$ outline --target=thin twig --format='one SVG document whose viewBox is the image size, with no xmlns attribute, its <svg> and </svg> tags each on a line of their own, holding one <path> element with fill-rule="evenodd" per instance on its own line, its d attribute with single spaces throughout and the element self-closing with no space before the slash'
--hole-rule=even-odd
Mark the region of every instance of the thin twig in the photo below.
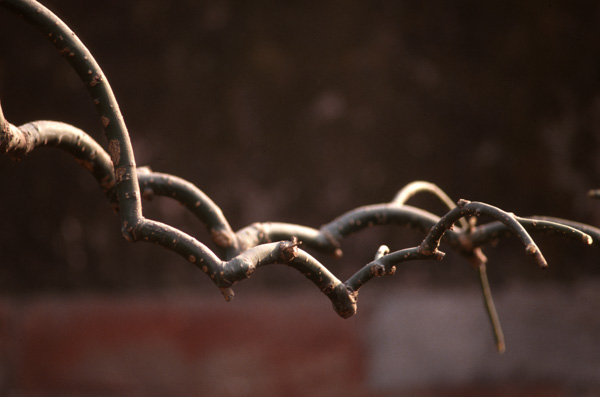
<svg viewBox="0 0 600 397">
<path fill-rule="evenodd" d="M 504 336 L 498 314 L 497 313 L 487 275 L 486 266 L 485 262 L 481 262 L 478 267 L 480 278 L 480 284 L 488 317 L 490 321 L 498 352 L 503 353 L 506 347 L 505 344 Z"/>
<path fill-rule="evenodd" d="M 456 205 L 454 201 L 440 188 L 436 185 L 432 183 L 424 181 L 414 181 L 402 188 L 396 195 L 392 201 L 393 204 L 400 205 L 404 205 L 413 196 L 420 193 L 430 193 L 437 197 L 451 211 Z M 462 218 L 459 221 L 463 229 L 468 228 L 468 223 L 466 219 Z"/>
</svg>

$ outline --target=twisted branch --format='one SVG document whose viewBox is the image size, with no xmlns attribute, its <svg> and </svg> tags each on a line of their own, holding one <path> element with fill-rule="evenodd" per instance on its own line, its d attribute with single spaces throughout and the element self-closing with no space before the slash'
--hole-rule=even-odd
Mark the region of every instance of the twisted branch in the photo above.
<svg viewBox="0 0 600 397">
<path fill-rule="evenodd" d="M 442 260 L 445 254 L 438 249 L 442 241 L 471 261 L 478 270 L 484 299 L 499 351 L 504 351 L 504 339 L 489 287 L 486 270 L 487 259 L 481 250 L 482 246 L 500 238 L 515 234 L 525 246 L 525 253 L 532 256 L 541 268 L 547 267 L 547 262 L 528 232 L 557 233 L 589 244 L 600 237 L 600 230 L 591 226 L 554 218 L 522 218 L 487 204 L 462 200 L 456 204 L 436 185 L 421 181 L 414 182 L 401 189 L 390 203 L 363 206 L 345 213 L 319 229 L 286 223 L 254 223 L 234 233 L 221 210 L 211 199 L 193 184 L 175 176 L 151 171 L 147 167 L 136 168 L 134 155 L 126 127 L 108 81 L 90 53 L 70 29 L 48 10 L 34 0 L 0 0 L 1 5 L 21 15 L 47 36 L 69 62 L 86 86 L 98 111 L 108 144 L 108 153 L 89 135 L 70 125 L 52 121 L 36 121 L 17 127 L 6 121 L 0 106 L 0 152 L 19 160 L 38 147 L 57 147 L 71 154 L 81 166 L 91 172 L 110 202 L 120 212 L 123 236 L 130 241 L 145 241 L 152 242 L 177 253 L 206 273 L 222 292 L 227 301 L 233 299 L 232 285 L 251 276 L 258 267 L 273 264 L 284 264 L 297 270 L 314 283 L 331 301 L 337 314 L 347 319 L 357 311 L 358 290 L 373 278 L 394 274 L 397 266 L 406 261 L 427 259 Z M 373 261 L 362 267 L 344 283 L 316 259 L 298 247 L 301 243 L 307 248 L 341 257 L 341 241 L 349 235 L 373 226 L 390 224 L 408 226 L 426 234 L 419 246 L 391 252 L 387 246 L 381 246 Z M 169 225 L 143 218 L 141 198 L 150 199 L 154 196 L 165 196 L 179 201 L 206 226 L 219 255 L 193 237 Z M 450 210 L 442 217 L 406 204 L 411 197 L 422 192 L 435 194 Z M 466 219 L 486 214 L 497 220 L 478 227 Z M 600 195 L 594 190 L 590 195 L 596 197 Z"/>
<path fill-rule="evenodd" d="M 600 237 L 600 231 L 590 226 L 577 224 L 572 227 L 549 221 L 520 218 L 486 204 L 463 201 L 442 218 L 415 207 L 404 205 L 397 198 L 393 203 L 364 206 L 348 212 L 317 230 L 306 226 L 281 223 L 256 223 L 233 233 L 221 210 L 210 198 L 194 185 L 180 178 L 171 175 L 154 172 L 143 166 L 137 173 L 142 196 L 150 200 L 154 195 L 169 197 L 180 202 L 205 224 L 218 248 L 223 248 L 222 257 L 231 259 L 223 261 L 204 245 L 192 237 L 166 224 L 145 220 L 135 229 L 134 240 L 149 241 L 176 252 L 208 274 L 229 301 L 233 297 L 232 284 L 249 277 L 258 266 L 282 262 L 298 270 L 313 282 L 331 299 L 335 309 L 341 316 L 347 317 L 355 313 L 359 288 L 374 277 L 394 274 L 396 266 L 407 260 L 426 259 L 442 260 L 444 254 L 437 249 L 443 238 L 453 249 L 477 261 L 486 304 L 499 349 L 503 349 L 503 341 L 485 272 L 485 257 L 477 253 L 479 247 L 493 240 L 516 233 L 528 248 L 527 252 L 535 255 L 543 267 L 545 262 L 526 230 L 560 233 L 591 244 L 591 237 L 573 227 L 583 228 Z M 70 153 L 86 169 L 91 172 L 107 196 L 114 201 L 114 180 L 110 157 L 99 144 L 81 130 L 64 123 L 48 121 L 36 121 L 16 128 L 2 117 L 0 123 L 10 134 L 0 136 L 0 150 L 16 158 L 22 158 L 37 147 L 55 147 Z M 381 250 L 374 261 L 366 265 L 343 283 L 327 270 L 321 263 L 304 251 L 296 249 L 290 260 L 281 261 L 281 244 L 293 244 L 289 242 L 272 243 L 271 240 L 290 240 L 294 242 L 299 238 L 307 247 L 341 256 L 339 247 L 343 238 L 372 226 L 392 224 L 407 226 L 428 233 L 420 246 L 389 253 L 389 248 Z M 457 230 L 453 225 L 469 215 L 488 214 L 500 220 L 485 225 Z M 413 187 L 436 186 L 419 182 L 408 186 L 400 192 L 414 191 Z"/>
</svg>

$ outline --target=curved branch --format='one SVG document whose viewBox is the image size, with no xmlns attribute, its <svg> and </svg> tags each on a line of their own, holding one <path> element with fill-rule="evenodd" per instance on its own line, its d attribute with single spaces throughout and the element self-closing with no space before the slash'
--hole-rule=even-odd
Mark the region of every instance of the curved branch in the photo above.
<svg viewBox="0 0 600 397">
<path fill-rule="evenodd" d="M 142 209 L 135 165 L 135 159 L 128 132 L 115 97 L 106 77 L 90 52 L 69 27 L 48 9 L 36 1 L 32 0 L 1 0 L 0 5 L 20 15 L 46 36 L 53 43 L 60 53 L 69 63 L 84 83 L 90 94 L 100 118 L 108 144 L 109 150 L 113 164 L 118 199 L 122 224 L 122 233 L 127 240 L 133 240 L 132 230 L 142 219 Z"/>
<path fill-rule="evenodd" d="M 336 257 L 341 257 L 341 251 L 338 243 L 329 239 L 319 230 L 310 227 L 292 224 L 277 222 L 256 222 L 236 232 L 237 239 L 241 248 L 246 249 L 261 244 L 269 243 L 274 241 L 287 240 L 296 237 L 304 245 L 324 253 L 332 254 Z"/>
<path fill-rule="evenodd" d="M 210 278 L 220 287 L 229 287 L 230 283 L 225 282 L 222 280 L 224 264 L 210 249 L 189 235 L 169 225 L 159 222 L 146 219 L 139 223 L 133 232 L 137 240 L 145 241 L 154 243 L 177 253 L 209 275 Z"/>
<path fill-rule="evenodd" d="M 451 210 L 456 206 L 455 202 L 440 188 L 436 185 L 432 183 L 424 181 L 414 181 L 402 188 L 395 196 L 391 203 L 398 205 L 404 205 L 410 198 L 419 193 L 430 193 L 438 197 L 447 208 Z M 468 222 L 463 217 L 459 221 L 463 229 L 468 228 Z"/>
<path fill-rule="evenodd" d="M 391 202 L 398 205 L 404 205 L 410 198 L 419 193 L 424 192 L 428 192 L 433 194 L 437 197 L 450 209 L 454 208 L 456 205 L 445 192 L 436 185 L 432 183 L 424 181 L 414 181 L 403 187 L 400 191 L 399 191 Z"/>
<path fill-rule="evenodd" d="M 248 250 L 223 265 L 224 269 L 221 279 L 225 281 L 225 285 L 243 280 L 251 276 L 258 267 L 273 264 L 284 264 L 297 270 L 317 286 L 331 301 L 336 312 L 343 318 L 347 318 L 355 314 L 357 309 L 358 289 L 373 277 L 384 275 L 378 270 L 372 270 L 381 268 L 394 269 L 396 265 L 409 260 L 433 258 L 441 260 L 443 253 L 439 252 L 431 255 L 418 252 L 418 248 L 402 250 L 383 256 L 376 261 L 364 267 L 343 283 L 332 273 L 316 259 L 306 252 L 297 248 L 296 238 L 291 241 L 284 241 L 259 245 Z M 393 274 L 393 271 L 387 271 L 386 274 Z M 228 292 L 232 293 L 230 287 Z"/>
<path fill-rule="evenodd" d="M 10 132 L 0 134 L 0 150 L 14 158 L 20 160 L 34 149 L 40 147 L 57 147 L 71 154 L 79 164 L 92 173 L 101 188 L 110 200 L 116 204 L 115 190 L 115 183 L 111 160 L 108 154 L 96 141 L 83 131 L 71 125 L 65 123 L 52 121 L 35 121 L 16 127 L 4 120 L 8 128 L 2 130 Z"/>
<path fill-rule="evenodd" d="M 83 131 L 66 123 L 51 121 L 35 121 L 16 127 L 5 120 L 0 106 L 0 125 L 4 126 L 0 135 L 0 151 L 10 155 L 16 159 L 20 159 L 27 155 L 36 148 L 45 147 L 53 147 L 58 148 L 72 155 L 78 163 L 91 172 L 113 206 L 117 208 L 114 173 L 110 156 L 96 141 Z M 232 257 L 240 253 L 236 237 L 220 209 L 210 198 L 194 185 L 182 179 L 171 175 L 151 172 L 146 166 L 138 169 L 138 179 L 144 198 L 151 199 L 153 195 L 163 195 L 176 199 L 187 208 L 205 224 L 211 234 L 211 238 L 219 248 L 223 250 L 225 257 Z"/>
<path fill-rule="evenodd" d="M 281 223 L 259 223 L 251 225 L 234 234 L 221 211 L 211 199 L 191 183 L 175 176 L 152 172 L 147 168 L 141 168 L 137 178 L 145 197 L 149 199 L 154 195 L 162 195 L 178 200 L 207 225 L 216 244 L 226 249 L 225 258 L 232 258 L 225 263 L 205 246 L 192 237 L 168 225 L 145 219 L 133 230 L 134 239 L 153 242 L 178 253 L 204 271 L 221 290 L 227 301 L 233 298 L 232 284 L 250 276 L 256 268 L 267 264 L 282 263 L 297 269 L 314 283 L 331 300 L 336 312 L 345 318 L 355 314 L 359 288 L 374 277 L 394 274 L 396 265 L 408 260 L 431 258 L 441 260 L 444 254 L 440 251 L 422 248 L 439 245 L 439 240 L 445 236 L 450 245 L 475 261 L 480 272 L 480 278 L 486 306 L 496 338 L 498 349 L 502 351 L 504 342 L 485 273 L 485 257 L 478 251 L 478 246 L 516 230 L 510 219 L 522 223 L 526 229 L 561 233 L 590 243 L 590 237 L 582 232 L 556 222 L 570 223 L 579 228 L 598 234 L 597 228 L 562 220 L 547 221 L 520 218 L 481 203 L 460 202 L 461 208 L 456 208 L 442 218 L 408 205 L 382 204 L 361 207 L 342 215 L 318 230 L 304 226 Z M 0 125 L 5 133 L 0 138 L 0 149 L 18 158 L 27 154 L 37 147 L 51 146 L 67 151 L 95 177 L 108 195 L 114 191 L 114 179 L 109 156 L 100 145 L 82 131 L 68 124 L 49 121 L 36 121 L 16 128 L 0 116 Z M 371 226 L 381 224 L 407 225 L 430 233 L 421 246 L 402 250 L 389 254 L 387 247 L 382 247 L 375 260 L 360 269 L 344 283 L 339 280 L 314 258 L 304 251 L 295 249 L 295 241 L 266 244 L 272 240 L 301 238 L 307 246 L 326 252 L 336 252 L 342 238 Z M 505 213 L 504 223 L 494 222 L 467 230 L 451 231 L 452 224 L 466 215 L 475 215 L 488 212 L 500 220 Z"/>
<path fill-rule="evenodd" d="M 380 256 L 372 262 L 366 265 L 349 278 L 346 283 L 349 288 L 356 291 L 374 277 L 380 277 L 386 275 L 394 275 L 396 270 L 396 265 L 409 260 L 429 259 L 442 260 L 445 254 L 436 250 L 435 253 L 425 253 L 417 247 L 399 250 L 395 252 Z"/>
<path fill-rule="evenodd" d="M 458 244 L 458 250 L 460 251 L 471 260 L 478 271 L 481 290 L 483 294 L 484 302 L 496 342 L 497 350 L 504 353 L 505 346 L 503 333 L 489 284 L 486 268 L 487 259 L 479 247 L 464 249 L 465 244 L 463 239 L 454 239 Z M 441 200 L 449 210 L 455 209 L 456 205 L 445 192 L 436 185 L 425 181 L 416 181 L 405 186 L 394 198 L 393 202 L 403 204 L 411 197 L 416 194 L 422 192 L 428 192 L 433 194 Z M 470 232 L 469 223 L 466 218 L 459 218 L 460 232 Z"/>
<path fill-rule="evenodd" d="M 550 234 L 556 234 L 582 242 L 588 245 L 592 244 L 594 240 L 600 241 L 600 229 L 587 225 L 575 222 L 557 218 L 535 216 L 528 218 L 514 217 L 528 232 L 534 232 Z M 494 240 L 512 235 L 510 228 L 501 222 L 495 221 L 475 227 L 467 233 L 470 244 L 474 246 L 482 246 Z"/>
<path fill-rule="evenodd" d="M 197 265 L 214 280 L 228 301 L 234 296 L 230 286 L 237 280 L 248 277 L 256 266 L 251 264 L 261 253 L 272 260 L 275 256 L 265 245 L 252 249 L 269 239 L 284 240 L 293 236 L 299 237 L 310 246 L 319 250 L 336 252 L 337 247 L 328 230 L 337 230 L 341 237 L 367 226 L 370 222 L 387 220 L 381 214 L 389 205 L 373 206 L 352 211 L 332 223 L 321 231 L 303 226 L 278 223 L 255 224 L 243 229 L 234 236 L 223 214 L 213 201 L 194 185 L 180 178 L 165 174 L 151 172 L 148 168 L 141 168 L 137 174 L 143 196 L 149 200 L 154 195 L 167 196 L 178 200 L 207 225 L 216 244 L 229 250 L 224 257 L 231 257 L 239 253 L 238 241 L 242 241 L 249 250 L 234 258 L 226 265 L 219 261 L 209 249 L 191 237 L 165 224 L 144 220 L 134 238 L 153 242 L 178 253 Z M 36 121 L 17 128 L 7 123 L 13 132 L 12 139 L 4 139 L 9 134 L 2 134 L 4 151 L 20 158 L 38 147 L 57 147 L 70 153 L 87 169 L 91 171 L 106 193 L 114 192 L 114 180 L 109 157 L 100 145 L 81 130 L 67 124 L 49 121 Z M 346 287 L 342 287 L 340 281 L 315 259 L 303 253 L 304 261 L 293 261 L 289 264 L 310 278 L 331 300 L 335 309 L 344 318 L 356 313 L 357 289 L 378 273 L 367 269 L 378 269 L 380 265 L 366 266 L 349 280 Z M 425 224 L 421 229 L 427 229 L 435 220 L 435 216 L 409 207 L 401 209 L 394 208 L 389 218 L 390 222 L 399 221 L 410 224 L 407 214 L 412 217 L 424 215 Z M 412 257 L 399 254 L 401 260 L 426 258 L 419 255 Z M 385 258 L 386 263 L 395 256 Z"/>
<path fill-rule="evenodd" d="M 285 262 L 285 264 L 297 270 L 312 282 L 330 299 L 337 314 L 343 318 L 347 318 L 355 314 L 357 309 L 357 301 L 358 295 L 357 291 L 348 288 L 346 284 L 342 282 L 332 273 L 316 259 L 303 250 L 297 249 L 294 255 L 290 256 L 287 261 L 264 261 L 258 265 L 260 266 L 268 264 Z M 287 246 L 296 244 L 294 239 Z"/>
<path fill-rule="evenodd" d="M 600 241 L 600 228 L 595 227 L 590 225 L 578 222 L 560 218 L 543 216 L 532 216 L 531 219 L 535 220 L 546 221 L 554 223 L 562 224 L 572 228 L 576 229 L 585 234 L 589 235 L 595 241 Z M 591 239 L 587 244 L 592 244 Z"/>
<path fill-rule="evenodd" d="M 437 216 L 415 207 L 404 205 L 400 206 L 389 203 L 364 206 L 357 208 L 346 213 L 317 229 L 292 224 L 273 222 L 255 223 L 237 232 L 241 247 L 249 247 L 259 244 L 296 237 L 307 246 L 322 252 L 332 254 L 337 258 L 342 257 L 341 240 L 349 235 L 376 225 L 388 225 L 392 224 L 406 226 L 426 232 L 439 220 Z"/>
<path fill-rule="evenodd" d="M 360 207 L 346 213 L 318 229 L 303 226 L 276 222 L 256 223 L 240 230 L 235 235 L 219 207 L 204 193 L 193 184 L 178 177 L 150 171 L 148 167 L 140 167 L 137 172 L 143 198 L 151 199 L 154 195 L 170 197 L 180 202 L 206 225 L 216 246 L 225 249 L 225 258 L 234 257 L 244 250 L 260 244 L 289 239 L 296 235 L 306 246 L 341 257 L 340 240 L 348 235 L 375 225 L 392 224 L 409 226 L 422 231 L 427 231 L 440 220 L 435 214 L 407 205 L 379 204 Z M 85 168 L 92 173 L 104 192 L 115 203 L 115 186 L 110 157 L 96 141 L 83 131 L 69 124 L 52 121 L 34 121 L 16 128 L 5 120 L 0 106 L 0 124 L 5 133 L 0 134 L 0 150 L 19 159 L 38 147 L 57 147 L 71 154 Z M 589 243 L 589 234 L 595 239 L 600 239 L 600 229 L 587 225 L 559 218 L 539 217 L 525 218 L 515 217 L 528 231 L 541 231 L 560 234 Z M 462 229 L 458 231 L 450 230 L 444 235 L 451 247 L 470 253 L 472 247 L 478 247 L 498 238 L 512 235 L 511 230 L 502 222 L 492 222 L 472 228 L 467 232 Z M 402 189 L 400 196 L 408 199 L 408 192 L 414 192 L 418 189 L 430 188 L 435 185 L 424 182 L 417 182 Z"/>
<path fill-rule="evenodd" d="M 462 217 L 469 215 L 473 215 L 478 216 L 483 214 L 491 216 L 504 224 L 516 235 L 520 238 L 525 247 L 525 251 L 527 255 L 532 255 L 541 268 L 546 268 L 548 265 L 540 250 L 527 232 L 516 219 L 514 215 L 498 208 L 487 204 L 476 202 L 470 202 L 466 200 L 460 200 L 455 208 L 442 217 L 438 223 L 434 226 L 429 234 L 421 244 L 420 247 L 424 252 L 436 251 L 441 239 L 446 231 L 448 231 L 456 221 Z"/>
<path fill-rule="evenodd" d="M 375 204 L 354 209 L 344 214 L 318 229 L 291 224 L 273 222 L 257 223 L 253 224 L 237 232 L 241 247 L 249 247 L 259 244 L 296 237 L 305 245 L 325 253 L 333 254 L 337 258 L 342 257 L 341 240 L 351 234 L 376 225 L 389 225 L 393 224 L 407 226 L 426 232 L 438 221 L 438 217 L 426 211 L 407 205 L 399 206 L 392 204 Z"/>
<path fill-rule="evenodd" d="M 380 204 L 360 207 L 340 216 L 318 230 L 304 226 L 281 223 L 255 223 L 234 234 L 221 210 L 210 198 L 194 185 L 182 179 L 171 175 L 151 172 L 148 168 L 140 168 L 138 175 L 139 183 L 146 199 L 158 194 L 174 198 L 183 204 L 207 226 L 216 245 L 226 250 L 225 258 L 233 257 L 245 249 L 272 241 L 289 239 L 294 236 L 298 237 L 308 246 L 324 252 L 339 253 L 340 240 L 348 235 L 374 225 L 389 224 L 406 225 L 426 232 L 441 219 L 426 211 L 406 205 Z M 31 152 L 34 148 L 48 146 L 57 147 L 70 153 L 85 168 L 91 172 L 109 197 L 113 197 L 115 183 L 108 155 L 100 145 L 84 132 L 68 124 L 51 121 L 38 121 L 15 127 L 3 118 L 0 107 L 0 125 L 4 133 L 0 135 L 0 150 L 19 158 Z M 476 209 L 473 214 L 494 208 L 492 216 L 502 220 L 466 230 L 445 230 L 442 236 L 447 236 L 451 246 L 467 253 L 488 242 L 515 232 L 515 228 L 510 226 L 512 219 L 523 225 L 526 230 L 562 234 L 591 244 L 590 234 L 596 239 L 600 238 L 600 229 L 587 225 L 558 218 L 538 217 L 533 219 L 521 218 L 486 205 L 488 209 Z M 428 186 L 421 181 L 411 186 Z M 469 202 L 469 206 L 480 205 Z"/>
<path fill-rule="evenodd" d="M 377 225 L 387 225 L 392 224 L 408 226 L 412 228 L 426 232 L 439 221 L 439 217 L 427 211 L 414 207 L 406 205 L 399 206 L 394 204 L 376 204 L 360 207 L 350 211 L 338 217 L 329 223 L 321 227 L 320 231 L 336 241 L 358 231 Z"/>
<path fill-rule="evenodd" d="M 269 264 L 282 263 L 297 269 L 314 283 L 332 302 L 337 313 L 345 318 L 355 314 L 359 288 L 375 277 L 394 274 L 397 265 L 409 260 L 426 259 L 441 260 L 445 254 L 437 249 L 444 234 L 449 231 L 457 220 L 465 216 L 486 214 L 496 218 L 521 239 L 526 247 L 526 254 L 533 255 L 540 266 L 547 266 L 542 254 L 515 216 L 492 206 L 486 204 L 461 200 L 456 208 L 437 221 L 419 246 L 388 253 L 389 249 L 384 246 L 380 247 L 374 261 L 364 266 L 343 283 L 318 261 L 306 252 L 298 249 L 295 237 L 291 242 L 268 243 L 251 248 L 225 264 L 223 280 L 231 284 L 249 277 L 257 267 Z M 474 256 L 478 263 L 482 291 L 496 340 L 498 350 L 503 351 L 505 347 L 503 335 L 491 295 L 484 262 L 480 256 Z M 349 214 L 361 216 L 373 216 L 374 212 L 359 209 L 356 213 L 350 212 Z M 356 219 L 351 215 L 346 219 Z M 288 252 L 292 246 L 293 253 Z M 281 224 L 279 226 L 284 227 L 289 225 Z M 351 224 L 344 222 L 342 226 Z M 411 210 L 407 213 L 414 214 Z M 313 229 L 312 235 L 316 236 Z"/>
<path fill-rule="evenodd" d="M 208 229 L 212 240 L 223 252 L 226 258 L 232 257 L 242 252 L 239 248 L 238 240 L 221 210 L 208 196 L 193 184 L 181 178 L 168 174 L 153 172 L 148 167 L 140 167 L 138 170 L 138 179 L 143 198 L 150 200 L 154 195 L 169 197 L 178 201 L 197 217 Z"/>
<path fill-rule="evenodd" d="M 221 291 L 227 302 L 234 298 L 234 293 L 231 287 L 238 281 L 249 278 L 257 266 L 272 263 L 288 263 L 297 253 L 296 242 L 282 242 L 254 247 L 226 262 L 222 261 L 206 246 L 187 234 L 164 223 L 143 219 L 133 231 L 135 238 L 144 241 L 152 242 L 177 253 L 206 273 Z"/>
</svg>

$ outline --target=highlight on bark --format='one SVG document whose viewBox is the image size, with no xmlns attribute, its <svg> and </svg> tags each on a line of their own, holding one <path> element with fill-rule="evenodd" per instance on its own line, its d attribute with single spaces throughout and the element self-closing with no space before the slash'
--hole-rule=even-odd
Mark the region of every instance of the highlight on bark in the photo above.
<svg viewBox="0 0 600 397">
<path fill-rule="evenodd" d="M 98 111 L 108 146 L 108 152 L 85 132 L 71 125 L 54 121 L 34 121 L 17 127 L 6 120 L 0 106 L 0 152 L 20 161 L 36 148 L 55 147 L 68 153 L 93 176 L 122 221 L 122 233 L 127 240 L 152 242 L 176 253 L 208 275 L 229 302 L 234 296 L 233 285 L 250 277 L 258 268 L 267 265 L 278 264 L 293 267 L 316 285 L 330 300 L 337 314 L 346 319 L 356 313 L 359 289 L 374 278 L 393 275 L 399 265 L 406 261 L 430 259 L 440 261 L 446 254 L 439 250 L 440 244 L 466 258 L 477 271 L 486 309 L 499 352 L 505 351 L 505 341 L 487 277 L 487 259 L 482 250 L 485 245 L 510 236 L 516 236 L 523 245 L 525 254 L 531 256 L 541 269 L 549 265 L 529 233 L 544 233 L 575 239 L 587 245 L 600 238 L 600 229 L 589 225 L 551 217 L 520 217 L 488 204 L 461 200 L 455 203 L 441 188 L 429 182 L 417 181 L 403 187 L 390 202 L 363 206 L 347 212 L 319 228 L 276 222 L 254 223 L 234 232 L 221 209 L 194 184 L 176 176 L 152 171 L 149 167 L 137 167 L 127 128 L 107 79 L 90 53 L 71 30 L 50 11 L 34 0 L 0 0 L 0 5 L 20 15 L 43 33 L 67 60 L 85 84 Z M 347 236 L 380 225 L 394 225 L 412 228 L 425 237 L 418 246 L 392 251 L 382 244 L 371 262 L 366 264 L 345 281 L 341 281 L 307 251 L 329 254 L 336 259 L 343 257 L 342 242 Z M 142 199 L 150 200 L 155 196 L 168 197 L 179 202 L 204 224 L 209 233 L 214 250 L 195 238 L 167 224 L 143 218 Z M 417 194 L 433 194 L 448 208 L 443 217 L 405 203 Z M 476 219 L 483 214 L 495 220 L 478 226 Z M 600 189 L 589 192 L 590 197 L 600 198 Z"/>
</svg>

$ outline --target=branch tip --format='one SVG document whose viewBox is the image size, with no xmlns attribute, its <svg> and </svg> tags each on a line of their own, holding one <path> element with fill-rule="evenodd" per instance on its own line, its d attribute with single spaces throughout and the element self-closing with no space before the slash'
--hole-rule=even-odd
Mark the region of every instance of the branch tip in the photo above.
<svg viewBox="0 0 600 397">
<path fill-rule="evenodd" d="M 340 248 L 336 248 L 333 254 L 333 257 L 336 259 L 341 259 L 343 256 L 343 252 Z"/>
<path fill-rule="evenodd" d="M 545 269 L 549 266 L 548 265 L 547 262 L 539 249 L 536 244 L 532 243 L 531 243 L 526 246 L 525 251 L 526 255 L 533 255 L 540 268 Z"/>
<path fill-rule="evenodd" d="M 446 255 L 445 252 L 440 251 L 436 249 L 432 254 L 434 260 L 441 261 L 445 256 Z"/>
<path fill-rule="evenodd" d="M 235 294 L 234 293 L 231 287 L 221 287 L 219 288 L 224 297 L 226 301 L 226 302 L 230 302 L 234 297 Z"/>
<path fill-rule="evenodd" d="M 526 254 L 529 255 L 535 255 L 538 251 L 538 249 L 536 245 L 532 243 L 529 243 L 525 248 Z"/>
<path fill-rule="evenodd" d="M 334 295 L 332 302 L 334 309 L 339 316 L 346 319 L 356 314 L 357 309 L 358 291 L 353 289 L 345 284 L 339 284 L 329 292 Z"/>
<path fill-rule="evenodd" d="M 457 207 L 461 208 L 470 203 L 471 201 L 463 199 L 459 199 L 457 202 Z"/>
<path fill-rule="evenodd" d="M 498 342 L 496 346 L 497 348 L 497 352 L 500 354 L 504 353 L 506 349 L 506 345 L 505 345 L 504 341 L 500 341 L 502 342 Z"/>
<path fill-rule="evenodd" d="M 381 245 L 378 249 L 375 255 L 374 259 L 375 261 L 379 259 L 388 254 L 389 254 L 390 250 L 390 248 L 386 245 Z"/>
</svg>

